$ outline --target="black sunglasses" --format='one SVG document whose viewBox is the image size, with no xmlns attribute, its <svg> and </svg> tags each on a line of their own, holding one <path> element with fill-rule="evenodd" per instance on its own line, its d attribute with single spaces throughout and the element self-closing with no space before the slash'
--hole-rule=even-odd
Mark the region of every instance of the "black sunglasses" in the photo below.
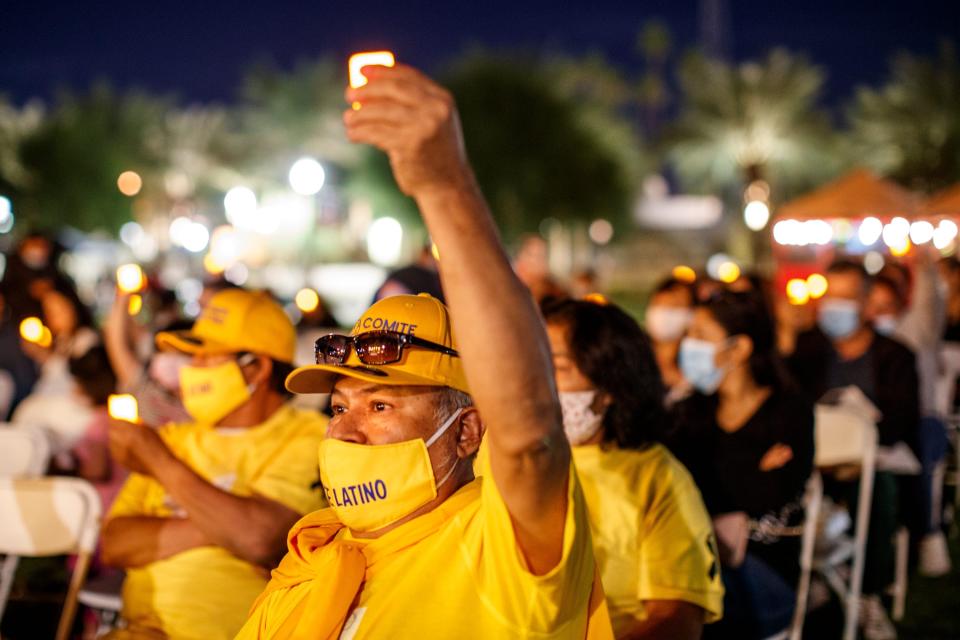
<svg viewBox="0 0 960 640">
<path fill-rule="evenodd" d="M 459 358 L 458 352 L 454 349 L 407 334 L 390 331 L 372 331 L 353 336 L 338 334 L 330 334 L 317 339 L 315 343 L 315 356 L 317 364 L 334 365 L 344 365 L 352 346 L 363 365 L 384 365 L 396 363 L 401 360 L 404 348 L 408 346 L 420 347 Z"/>
</svg>

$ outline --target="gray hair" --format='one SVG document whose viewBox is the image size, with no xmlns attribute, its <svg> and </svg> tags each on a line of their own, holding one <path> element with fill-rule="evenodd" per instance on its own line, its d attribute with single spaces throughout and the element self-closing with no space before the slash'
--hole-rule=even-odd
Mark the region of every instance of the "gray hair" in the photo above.
<svg viewBox="0 0 960 640">
<path fill-rule="evenodd" d="M 438 389 L 436 393 L 435 410 L 435 416 L 438 424 L 446 420 L 458 410 L 473 406 L 473 400 L 470 395 L 462 391 L 449 387 L 443 387 Z"/>
</svg>

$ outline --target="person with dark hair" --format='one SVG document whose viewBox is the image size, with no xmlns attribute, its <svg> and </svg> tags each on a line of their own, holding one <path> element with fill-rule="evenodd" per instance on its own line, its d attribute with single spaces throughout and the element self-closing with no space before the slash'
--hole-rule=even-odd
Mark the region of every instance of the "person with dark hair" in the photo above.
<svg viewBox="0 0 960 640">
<path fill-rule="evenodd" d="M 866 307 L 872 280 L 858 261 L 838 260 L 827 269 L 828 292 L 820 301 L 818 312 L 818 328 L 798 336 L 794 353 L 786 360 L 810 400 L 819 401 L 830 390 L 856 386 L 877 408 L 881 416 L 877 424 L 879 444 L 889 448 L 903 441 L 917 453 L 919 441 L 920 405 L 918 372 L 914 354 L 901 343 L 876 331 L 870 322 Z M 908 494 L 898 493 L 897 479 L 888 471 L 878 471 L 875 476 L 862 591 L 862 622 L 865 636 L 870 640 L 896 638 L 896 632 L 883 606 L 881 595 L 893 578 L 893 535 L 897 527 L 898 516 L 917 530 L 921 516 L 916 488 L 907 483 L 910 499 L 902 500 Z M 829 477 L 824 491 L 855 509 L 856 482 L 831 482 Z"/>
<path fill-rule="evenodd" d="M 615 305 L 566 299 L 546 302 L 542 309 L 550 342 L 565 429 L 589 509 L 591 530 L 616 637 L 699 639 L 704 622 L 713 622 L 722 615 L 722 592 L 711 524 L 698 491 L 686 469 L 659 443 L 668 421 L 663 402 L 664 391 L 649 338 L 631 317 Z"/>
<path fill-rule="evenodd" d="M 128 475 L 126 469 L 115 463 L 109 452 L 108 433 L 110 418 L 107 410 L 108 398 L 115 390 L 117 382 L 104 347 L 95 346 L 82 355 L 69 359 L 69 368 L 77 394 L 93 411 L 80 438 L 70 450 L 76 474 L 92 483 L 100 496 L 102 508 L 108 511 Z"/>
<path fill-rule="evenodd" d="M 696 306 L 688 333 L 680 348 L 680 368 L 698 392 L 675 408 L 676 428 L 669 439 L 672 449 L 692 472 L 716 527 L 725 589 L 724 618 L 717 626 L 707 628 L 705 637 L 764 638 L 787 628 L 794 609 L 794 586 L 798 577 L 800 541 L 793 528 L 803 519 L 802 497 L 813 463 L 813 405 L 792 389 L 776 352 L 774 329 L 766 304 L 755 292 L 723 292 Z"/>
<path fill-rule="evenodd" d="M 433 254 L 431 242 L 421 247 L 416 262 L 389 273 L 383 284 L 378 288 L 374 295 L 373 302 L 395 295 L 401 295 L 427 293 L 444 302 L 444 296 L 439 274 L 437 270 L 437 262 Z M 327 327 L 336 326 L 327 324 Z"/>
<path fill-rule="evenodd" d="M 692 389 L 681 373 L 677 361 L 680 342 L 692 318 L 695 294 L 693 285 L 672 277 L 664 280 L 657 284 L 650 298 L 645 314 L 644 325 L 651 339 L 657 364 L 664 383 L 667 389 L 666 404 L 671 405 L 689 395 Z"/>
<path fill-rule="evenodd" d="M 181 398 L 191 421 L 163 426 L 114 422 L 108 431 L 113 456 L 132 472 L 108 514 L 101 535 L 104 562 L 127 570 L 123 591 L 123 616 L 129 625 L 126 637 L 233 638 L 243 623 L 252 602 L 267 583 L 267 573 L 283 553 L 286 532 L 297 519 L 325 503 L 315 484 L 318 476 L 316 454 L 328 422 L 319 414 L 293 408 L 282 382 L 291 369 L 295 343 L 295 329 L 281 307 L 269 295 L 233 288 L 214 293 L 190 330 L 158 333 L 157 349 L 189 355 L 189 364 L 178 369 Z"/>
</svg>

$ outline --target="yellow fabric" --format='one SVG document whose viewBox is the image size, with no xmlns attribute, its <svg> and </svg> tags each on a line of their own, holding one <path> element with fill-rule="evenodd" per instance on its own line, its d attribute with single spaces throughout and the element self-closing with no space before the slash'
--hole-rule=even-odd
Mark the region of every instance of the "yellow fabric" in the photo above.
<svg viewBox="0 0 960 640">
<path fill-rule="evenodd" d="M 188 414 L 197 422 L 208 425 L 214 425 L 250 399 L 250 391 L 238 363 L 234 359 L 217 365 L 196 367 L 189 365 L 181 367 L 179 376 L 182 402 Z"/>
<path fill-rule="evenodd" d="M 716 621 L 722 614 L 723 592 L 711 523 L 698 490 L 686 469 L 660 444 L 639 451 L 588 445 L 573 448 L 573 456 L 589 510 L 591 531 L 614 629 L 618 637 L 636 621 L 645 619 L 643 600 L 678 600 L 692 603 L 704 609 L 706 622 Z"/>
<path fill-rule="evenodd" d="M 499 638 L 576 639 L 606 640 L 613 637 L 594 562 L 582 494 L 571 466 L 562 560 L 551 572 L 539 577 L 528 572 L 517 546 L 510 516 L 491 477 L 468 484 L 434 510 L 376 539 L 358 539 L 339 525 L 330 509 L 303 518 L 291 531 L 288 552 L 237 638 L 292 639 L 456 638 L 463 640 Z"/>
<path fill-rule="evenodd" d="M 161 332 L 156 335 L 156 344 L 160 350 L 175 350 L 190 354 L 206 354 L 233 353 L 244 351 L 265 355 L 282 362 L 292 363 L 296 347 L 296 331 L 285 312 L 267 293 L 246 291 L 241 289 L 228 289 L 215 294 L 204 308 L 190 331 Z"/>
<path fill-rule="evenodd" d="M 287 388 L 294 393 L 329 393 L 337 377 L 348 376 L 381 385 L 411 385 L 446 386 L 470 393 L 460 358 L 417 346 L 406 346 L 400 361 L 391 365 L 373 366 L 363 364 L 352 349 L 343 365 L 310 365 L 298 368 L 289 375 L 286 381 Z M 351 335 L 380 331 L 389 331 L 406 334 L 457 350 L 447 307 L 443 303 L 427 294 L 423 293 L 418 295 L 398 295 L 382 299 L 369 308 L 354 326 Z"/>
<path fill-rule="evenodd" d="M 225 429 L 194 425 L 172 425 L 161 430 L 160 434 L 172 452 L 205 479 L 219 487 L 241 496 L 260 495 L 280 503 L 299 513 L 307 513 L 325 505 L 319 490 L 310 488 L 318 479 L 316 451 L 326 429 L 326 417 L 284 406 L 261 425 L 248 429 Z M 133 627 L 160 629 L 174 639 L 206 639 L 232 638 L 242 625 L 251 604 L 267 583 L 267 572 L 232 555 L 223 548 L 209 546 L 196 548 L 127 572 L 123 591 L 124 617 Z M 151 478 L 135 474 L 128 478 L 108 517 L 134 516 L 181 517 L 185 515 L 160 484 Z"/>
</svg>

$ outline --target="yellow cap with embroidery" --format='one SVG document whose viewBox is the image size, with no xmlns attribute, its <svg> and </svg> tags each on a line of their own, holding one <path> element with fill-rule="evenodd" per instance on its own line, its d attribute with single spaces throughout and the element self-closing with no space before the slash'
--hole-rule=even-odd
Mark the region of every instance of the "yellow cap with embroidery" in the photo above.
<svg viewBox="0 0 960 640">
<path fill-rule="evenodd" d="M 362 363 L 352 347 L 343 365 L 316 364 L 298 368 L 289 375 L 286 381 L 287 389 L 295 393 L 330 393 L 338 376 L 347 376 L 382 385 L 446 386 L 470 393 L 460 358 L 416 345 L 406 345 L 398 362 L 385 365 L 370 365 Z M 428 294 L 422 293 L 418 295 L 399 295 L 382 299 L 369 308 L 357 322 L 350 335 L 355 336 L 370 332 L 387 331 L 406 334 L 456 351 L 456 347 L 448 311 L 444 304 Z"/>
<path fill-rule="evenodd" d="M 221 354 L 245 352 L 268 356 L 280 362 L 293 363 L 296 344 L 296 334 L 294 326 L 282 308 L 267 293 L 246 291 L 241 289 L 228 289 L 215 294 L 204 308 L 191 329 L 187 331 L 162 332 L 157 335 L 156 342 L 158 348 L 165 351 L 174 350 L 189 354 Z"/>
</svg>

